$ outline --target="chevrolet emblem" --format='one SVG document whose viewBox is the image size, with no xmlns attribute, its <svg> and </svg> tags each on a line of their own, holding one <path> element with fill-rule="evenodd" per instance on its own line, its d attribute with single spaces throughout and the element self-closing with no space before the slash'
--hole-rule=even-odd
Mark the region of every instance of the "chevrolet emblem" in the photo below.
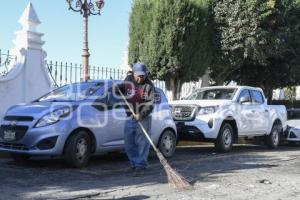
<svg viewBox="0 0 300 200">
<path fill-rule="evenodd" d="M 16 126 L 17 125 L 17 121 L 11 121 L 10 125 L 12 126 Z"/>
</svg>

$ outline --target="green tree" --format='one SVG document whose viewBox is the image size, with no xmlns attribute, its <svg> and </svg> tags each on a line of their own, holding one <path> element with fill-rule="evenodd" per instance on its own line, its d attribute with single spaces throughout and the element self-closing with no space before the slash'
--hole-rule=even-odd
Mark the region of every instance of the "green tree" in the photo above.
<svg viewBox="0 0 300 200">
<path fill-rule="evenodd" d="M 297 93 L 296 94 L 297 88 L 294 86 L 290 87 L 288 87 L 284 88 L 284 93 L 285 99 L 286 99 L 292 102 L 293 104 L 296 99 Z"/>
<path fill-rule="evenodd" d="M 299 0 L 214 0 L 211 6 L 213 26 L 214 26 L 214 55 L 216 59 L 211 67 L 211 77 L 219 84 L 235 81 L 239 84 L 249 85 L 262 87 L 265 91 L 270 100 L 272 99 L 273 89 L 300 84 L 300 28 L 300 5 Z"/>
<path fill-rule="evenodd" d="M 182 83 L 190 81 L 197 80 L 204 74 L 212 59 L 212 52 L 210 42 L 210 37 L 211 31 L 208 25 L 208 0 L 134 0 L 130 21 L 129 62 L 133 62 L 136 58 L 144 62 L 148 67 L 152 77 L 166 82 L 167 89 L 172 91 L 173 99 L 178 99 L 180 94 Z"/>
</svg>

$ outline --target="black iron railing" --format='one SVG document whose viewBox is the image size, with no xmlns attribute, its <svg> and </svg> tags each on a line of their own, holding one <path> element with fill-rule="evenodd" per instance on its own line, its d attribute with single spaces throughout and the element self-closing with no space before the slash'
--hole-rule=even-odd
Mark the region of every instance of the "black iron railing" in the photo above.
<svg viewBox="0 0 300 200">
<path fill-rule="evenodd" d="M 46 63 L 47 69 L 52 80 L 53 86 L 58 87 L 71 83 L 80 82 L 82 79 L 82 69 L 83 71 L 82 65 L 75 64 L 71 63 L 56 62 L 50 61 L 46 61 Z M 113 68 L 104 67 L 90 66 L 89 71 L 91 81 L 92 80 L 104 80 L 108 79 L 117 80 L 121 80 L 125 78 L 127 73 L 127 71 L 123 69 Z M 160 88 L 166 91 L 165 85 L 163 81 L 154 81 L 155 86 Z"/>
<path fill-rule="evenodd" d="M 51 78 L 52 83 L 54 87 L 59 87 L 68 84 L 82 81 L 82 74 L 83 68 L 81 64 L 66 63 L 60 62 L 46 61 L 45 65 L 46 65 L 49 75 Z M 106 79 L 121 80 L 125 78 L 127 71 L 123 69 L 104 67 L 94 66 L 90 66 L 89 68 L 90 80 L 104 80 Z M 13 55 L 8 51 L 4 52 L 0 48 L 0 76 L 4 76 L 9 73 L 9 70 L 14 66 L 8 66 L 17 60 L 17 56 Z M 199 82 L 191 82 L 186 84 L 182 88 L 182 93 L 187 94 L 195 89 L 200 87 Z M 154 85 L 159 88 L 166 92 L 166 87 L 164 81 L 155 80 Z"/>
<path fill-rule="evenodd" d="M 60 86 L 71 83 L 80 82 L 82 77 L 82 65 L 75 64 L 71 63 L 56 62 L 50 61 L 46 61 L 46 65 L 47 67 L 54 85 L 59 86 Z M 124 78 L 127 72 L 125 70 L 119 69 L 110 68 L 106 67 L 102 67 L 90 66 L 89 71 L 91 81 L 92 80 L 108 79 L 119 80 Z"/>
<path fill-rule="evenodd" d="M 53 86 L 58 87 L 62 86 L 66 84 L 74 83 L 82 81 L 82 73 L 83 69 L 81 64 L 68 63 L 60 62 L 46 61 L 47 69 L 52 80 Z M 121 80 L 125 78 L 127 71 L 123 69 L 103 67 L 94 66 L 90 66 L 89 68 L 90 80 L 104 80 L 108 79 L 117 80 Z M 183 85 L 182 90 L 182 94 L 187 95 L 195 89 L 200 87 L 200 82 L 190 82 Z M 162 89 L 166 93 L 166 89 L 165 82 L 156 80 L 154 82 L 155 86 Z"/>
</svg>

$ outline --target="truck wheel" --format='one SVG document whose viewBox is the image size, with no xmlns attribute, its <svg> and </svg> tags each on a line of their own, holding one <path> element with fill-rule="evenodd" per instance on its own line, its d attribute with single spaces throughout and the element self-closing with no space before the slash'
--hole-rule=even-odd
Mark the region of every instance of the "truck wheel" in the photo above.
<svg viewBox="0 0 300 200">
<path fill-rule="evenodd" d="M 215 147 L 218 152 L 223 152 L 223 153 L 231 151 L 233 143 L 234 133 L 232 126 L 228 123 L 223 123 L 223 125 L 222 125 L 217 139 L 215 143 Z"/>
<path fill-rule="evenodd" d="M 85 131 L 80 131 L 76 133 L 70 136 L 70 137 L 67 141 L 65 146 L 64 155 L 65 160 L 70 166 L 78 168 L 81 168 L 87 165 L 88 162 L 91 154 L 91 140 L 87 132 Z"/>
<path fill-rule="evenodd" d="M 12 153 L 10 154 L 13 159 L 18 162 L 24 162 L 29 160 L 31 156 L 30 155 L 22 154 L 18 154 Z"/>
<path fill-rule="evenodd" d="M 269 148 L 274 149 L 278 147 L 280 143 L 281 138 L 282 126 L 280 123 L 276 123 L 278 124 L 274 124 L 273 126 L 270 134 L 266 136 L 266 144 Z"/>
<path fill-rule="evenodd" d="M 176 142 L 177 142 L 175 134 L 171 131 L 169 130 L 167 130 L 163 132 L 160 138 L 158 146 L 159 149 L 164 156 L 165 157 L 167 158 L 172 157 L 175 151 L 176 147 Z"/>
</svg>

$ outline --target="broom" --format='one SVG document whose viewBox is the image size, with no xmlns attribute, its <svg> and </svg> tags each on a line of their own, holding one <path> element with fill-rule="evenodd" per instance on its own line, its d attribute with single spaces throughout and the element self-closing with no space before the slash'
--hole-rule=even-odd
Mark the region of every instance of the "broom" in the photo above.
<svg viewBox="0 0 300 200">
<path fill-rule="evenodd" d="M 169 185 L 173 186 L 175 189 L 180 190 L 184 190 L 191 189 L 191 186 L 188 181 L 175 170 L 170 166 L 168 162 L 164 157 L 160 151 L 154 144 L 146 130 L 142 124 L 139 120 L 137 120 L 140 127 L 141 127 L 142 131 L 149 142 L 156 153 L 156 154 L 159 159 L 161 164 L 162 164 L 165 171 L 167 175 Z M 135 113 L 123 94 L 120 90 L 119 87 L 117 87 L 122 97 L 130 111 L 133 115 L 136 120 L 136 116 Z"/>
</svg>

